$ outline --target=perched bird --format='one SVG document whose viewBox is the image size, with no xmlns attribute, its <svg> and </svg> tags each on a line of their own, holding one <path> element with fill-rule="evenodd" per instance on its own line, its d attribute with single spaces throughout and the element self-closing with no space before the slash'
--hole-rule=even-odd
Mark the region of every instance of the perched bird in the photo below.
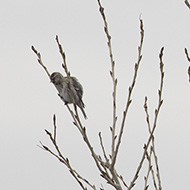
<svg viewBox="0 0 190 190">
<path fill-rule="evenodd" d="M 64 77 L 61 73 L 57 72 L 55 72 L 51 74 L 50 79 L 51 81 L 55 86 L 59 93 L 60 94 L 58 94 L 65 103 L 66 104 L 74 103 L 76 105 L 80 108 L 83 114 L 85 119 L 87 119 L 86 113 L 85 112 L 83 108 L 85 107 L 85 106 L 82 100 L 83 93 L 83 89 L 82 86 L 75 77 L 70 77 L 70 88 L 69 85 L 69 81 L 68 77 Z"/>
</svg>

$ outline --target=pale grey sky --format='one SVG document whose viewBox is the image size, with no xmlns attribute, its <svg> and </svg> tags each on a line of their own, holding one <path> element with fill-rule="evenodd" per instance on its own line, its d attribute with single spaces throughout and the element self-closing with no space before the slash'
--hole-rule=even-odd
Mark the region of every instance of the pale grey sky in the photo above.
<svg viewBox="0 0 190 190">
<path fill-rule="evenodd" d="M 70 158 L 72 165 L 98 187 L 102 183 L 106 189 L 113 189 L 109 186 L 106 186 L 98 172 L 88 150 L 79 133 L 72 124 L 70 116 L 60 100 L 54 87 L 49 82 L 47 75 L 37 62 L 36 57 L 31 50 L 31 45 L 35 46 L 42 55 L 42 60 L 51 72 L 56 71 L 63 72 L 61 65 L 61 60 L 55 40 L 57 34 L 66 52 L 68 66 L 71 73 L 77 77 L 84 87 L 84 95 L 83 99 L 86 105 L 86 111 L 89 119 L 84 122 L 90 139 L 96 151 L 100 152 L 98 137 L 98 132 L 101 131 L 106 147 L 110 150 L 109 144 L 111 138 L 109 127 L 112 123 L 112 110 L 111 101 L 112 85 L 109 73 L 110 64 L 102 20 L 96 0 L 57 0 L 53 1 L 47 0 L 35 0 L 31 1 L 21 0 L 1 0 L 0 13 L 0 81 L 1 91 L 0 96 L 1 100 L 0 113 L 1 128 L 0 137 L 0 190 L 38 190 L 81 189 L 65 167 L 49 154 L 37 147 L 40 141 L 51 147 L 50 142 L 43 129 L 52 130 L 52 119 L 54 112 L 57 116 L 58 141 L 64 155 Z M 162 0 L 158 1 L 146 0 L 102 0 L 107 18 L 112 39 L 114 58 L 116 62 L 116 75 L 118 79 L 118 91 L 117 95 L 118 105 L 117 116 L 119 125 L 125 105 L 128 88 L 131 83 L 135 63 L 137 59 L 137 47 L 140 39 L 139 28 L 139 17 L 141 13 L 144 24 L 145 36 L 143 48 L 143 56 L 138 75 L 136 86 L 132 97 L 133 101 L 128 114 L 125 131 L 117 163 L 118 170 L 129 184 L 135 172 L 143 151 L 143 145 L 148 137 L 148 133 L 143 106 L 145 96 L 148 96 L 148 101 L 150 116 L 153 123 L 154 111 L 158 99 L 157 92 L 160 80 L 159 63 L 158 55 L 161 47 L 165 46 L 164 57 L 164 69 L 165 73 L 163 97 L 164 103 L 161 109 L 155 134 L 156 148 L 158 156 L 163 189 L 179 189 L 188 190 L 189 186 L 190 129 L 189 125 L 190 121 L 189 113 L 190 109 L 190 87 L 187 74 L 188 63 L 184 53 L 184 47 L 190 48 L 190 12 L 182 0 Z M 145 164 L 134 189 L 143 189 L 146 166 Z"/>
</svg>

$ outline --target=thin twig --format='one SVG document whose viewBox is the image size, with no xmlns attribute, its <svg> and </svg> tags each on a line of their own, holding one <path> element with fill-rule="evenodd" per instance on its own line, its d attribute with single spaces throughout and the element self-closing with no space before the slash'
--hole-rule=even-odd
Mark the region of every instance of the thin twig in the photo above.
<svg viewBox="0 0 190 190">
<path fill-rule="evenodd" d="M 128 188 L 128 186 L 123 178 L 124 177 L 118 174 L 117 175 L 120 179 L 122 182 L 124 186 Z"/>
<path fill-rule="evenodd" d="M 106 154 L 105 148 L 104 147 L 102 138 L 101 133 L 100 131 L 99 134 L 100 143 L 103 153 L 104 157 L 106 162 L 109 163 L 109 160 Z"/>
<path fill-rule="evenodd" d="M 77 117 L 75 117 L 75 115 L 68 105 L 66 105 L 68 109 L 71 114 L 71 115 L 74 120 L 73 124 L 74 123 L 76 125 L 80 132 L 82 134 L 84 139 L 87 139 L 85 142 L 87 141 L 87 144 L 89 148 L 90 149 L 94 159 L 95 160 L 97 165 L 101 172 L 102 173 L 104 173 L 102 169 L 101 171 L 101 166 L 100 166 L 98 161 L 97 156 L 94 151 L 91 145 L 90 144 L 86 134 L 87 133 L 84 133 L 85 128 L 84 127 L 83 128 L 77 113 Z M 56 126 L 55 124 L 56 120 L 54 117 L 54 138 L 52 135 L 48 130 L 45 130 L 46 132 L 49 136 L 55 148 L 58 153 L 58 155 L 57 155 L 50 150 L 49 148 L 44 145 L 43 144 L 41 148 L 42 148 L 50 153 L 58 159 L 63 163 L 68 166 L 67 159 L 65 159 L 62 155 L 56 142 Z M 49 77 L 50 77 L 50 73 L 48 71 L 46 67 L 43 63 L 41 59 L 41 56 L 39 52 L 32 46 L 32 49 L 36 55 L 37 55 L 39 64 L 41 65 L 46 72 Z M 76 171 L 74 173 L 72 168 L 68 168 L 70 169 L 71 173 L 75 178 L 83 189 L 86 190 L 81 184 L 77 178 L 75 174 L 74 176 L 75 173 L 80 176 Z M 59 45 L 60 51 L 60 52 L 62 55 L 63 59 L 65 59 L 65 55 L 63 51 L 61 51 L 62 49 L 61 45 L 59 44 L 58 37 L 56 37 L 56 39 Z M 66 59 L 64 63 L 65 67 L 64 67 L 66 70 L 68 75 L 70 75 L 66 66 Z M 94 186 L 93 184 L 92 187 Z M 81 178 L 82 180 L 82 177 Z M 109 182 L 109 179 L 108 180 Z"/>
<path fill-rule="evenodd" d="M 184 1 L 188 8 L 190 9 L 190 3 L 186 0 Z"/>
<path fill-rule="evenodd" d="M 140 29 L 141 37 L 140 44 L 138 48 L 138 59 L 136 64 L 135 65 L 135 70 L 131 86 L 129 87 L 129 91 L 127 100 L 126 107 L 123 113 L 123 117 L 121 127 L 119 134 L 118 141 L 117 143 L 115 152 L 114 157 L 112 162 L 112 166 L 114 166 L 114 164 L 115 164 L 119 149 L 121 142 L 121 140 L 124 129 L 126 118 L 127 113 L 130 105 L 132 101 L 131 97 L 136 81 L 138 70 L 142 57 L 142 48 L 144 36 L 143 22 L 141 18 L 140 21 Z"/>
<path fill-rule="evenodd" d="M 104 25 L 104 29 L 107 39 L 107 43 L 109 51 L 109 53 L 111 64 L 111 69 L 110 74 L 112 79 L 113 85 L 113 91 L 112 96 L 113 100 L 113 123 L 111 128 L 112 136 L 112 144 L 111 148 L 112 152 L 112 160 L 115 150 L 115 142 L 116 138 L 115 131 L 117 118 L 116 113 L 116 92 L 117 82 L 117 78 L 115 78 L 115 62 L 113 58 L 112 46 L 111 39 L 111 35 L 109 34 L 108 25 L 104 11 L 104 9 L 101 4 L 100 1 L 101 0 L 98 0 L 99 8 L 99 10 L 103 19 Z"/>
<path fill-rule="evenodd" d="M 54 113 L 53 119 L 54 133 L 54 141 L 56 141 L 56 130 L 57 132 L 56 123 L 56 117 Z"/>
<path fill-rule="evenodd" d="M 135 182 L 137 179 L 143 163 L 146 155 L 147 150 L 153 137 L 153 135 L 157 125 L 157 121 L 160 109 L 163 102 L 162 98 L 163 84 L 164 75 L 163 66 L 164 66 L 162 58 L 163 58 L 163 55 L 164 47 L 162 47 L 159 55 L 160 62 L 160 66 L 161 78 L 160 87 L 158 91 L 158 106 L 156 110 L 155 108 L 155 116 L 152 130 L 147 142 L 144 146 L 144 151 L 140 162 L 134 177 L 133 178 L 128 189 L 128 190 L 132 189 L 132 188 L 135 184 Z M 160 186 L 161 188 L 161 185 Z"/>
<path fill-rule="evenodd" d="M 74 108 L 76 108 L 75 105 L 75 102 L 71 89 L 70 76 L 71 78 L 70 71 L 68 69 L 66 61 L 66 55 L 64 51 L 63 50 L 62 46 L 59 41 L 58 35 L 56 35 L 56 40 L 59 50 L 60 53 L 63 60 L 62 66 L 67 76 L 68 80 L 68 86 L 70 95 Z M 76 111 L 76 109 L 75 110 L 75 115 L 78 115 Z M 79 118 L 78 116 L 78 118 L 77 121 Z M 74 116 L 73 114 L 72 116 Z"/>
<path fill-rule="evenodd" d="M 52 151 L 46 146 L 41 143 L 42 146 L 44 150 L 48 151 L 51 154 L 55 157 L 62 163 L 67 166 L 70 172 L 77 181 L 82 188 L 82 189 L 86 190 L 86 188 L 79 179 L 81 179 L 83 181 L 95 190 L 96 190 L 96 189 L 95 185 L 93 185 L 86 179 L 80 175 L 77 171 L 72 168 L 68 159 L 64 157 L 59 149 L 58 145 L 57 144 L 56 139 L 54 139 L 51 133 L 47 130 L 45 130 L 45 131 L 49 137 L 56 150 L 58 154 L 58 155 L 56 154 Z M 56 132 L 56 126 L 54 122 L 54 135 Z"/>
<path fill-rule="evenodd" d="M 102 177 L 110 184 L 117 189 L 117 184 L 114 183 L 112 179 L 106 172 L 106 168 L 105 164 L 102 160 L 98 158 L 98 156 L 95 152 L 90 142 L 86 133 L 86 128 L 84 127 L 83 126 L 78 115 L 78 113 L 75 105 L 74 104 L 75 115 L 69 106 L 67 104 L 66 106 L 70 113 L 74 121 L 73 120 L 73 124 L 77 127 L 89 149 L 93 158 L 95 162 L 97 167 L 99 170 L 101 174 L 99 175 Z M 65 53 L 64 53 L 61 45 L 59 42 L 58 36 L 56 36 L 56 40 L 59 47 L 59 50 L 63 59 L 63 68 L 65 69 L 65 73 L 66 71 L 68 77 L 70 77 L 70 73 L 68 70 L 66 63 Z M 38 53 L 36 49 L 32 46 L 32 50 L 34 51 L 38 58 L 38 62 L 42 65 L 43 68 L 49 76 L 51 76 L 50 75 L 46 68 L 42 63 L 40 53 Z M 62 156 L 58 146 L 55 142 L 54 145 L 57 151 L 59 156 L 62 158 Z M 49 135 L 52 142 L 54 141 L 54 139 L 51 134 L 46 129 L 46 133 Z M 49 150 L 48 147 L 43 146 L 45 147 L 42 148 Z"/>
<path fill-rule="evenodd" d="M 64 51 L 63 50 L 61 43 L 60 44 L 59 39 L 57 35 L 56 36 L 56 40 L 59 50 L 60 53 L 63 60 L 62 66 L 67 76 L 69 82 L 68 83 L 69 90 L 73 105 L 75 111 L 75 115 L 70 112 L 73 118 L 75 121 L 76 123 L 76 121 L 79 122 L 78 128 L 79 126 L 83 126 L 79 123 L 81 123 L 77 110 L 77 105 L 76 107 L 74 99 L 71 89 L 70 78 L 71 76 L 70 71 L 68 69 L 66 61 L 66 55 Z M 70 111 L 70 109 L 68 105 L 67 107 L 69 110 Z"/>
<path fill-rule="evenodd" d="M 43 67 L 49 77 L 50 77 L 50 74 L 47 69 L 43 63 L 41 59 L 41 54 L 36 50 L 34 46 L 31 46 L 31 48 L 36 55 L 37 55 L 39 64 Z"/>
<path fill-rule="evenodd" d="M 59 41 L 58 35 L 56 35 L 56 41 L 58 45 L 60 54 L 61 54 L 63 61 L 62 67 L 63 67 L 67 76 L 70 77 L 70 72 L 68 70 L 66 62 L 66 55 L 64 51 L 63 50 L 62 46 Z"/>
<path fill-rule="evenodd" d="M 149 155 L 147 150 L 146 155 L 146 157 L 148 161 L 148 165 L 149 163 L 148 168 L 147 176 L 145 178 L 145 189 L 147 189 L 147 184 L 150 172 L 151 172 L 152 176 L 153 183 L 155 188 L 155 190 L 158 190 L 155 178 L 155 176 L 151 159 L 153 153 L 153 149 L 151 145 L 150 151 Z"/>
<path fill-rule="evenodd" d="M 151 152 L 149 157 L 148 152 L 146 152 L 146 157 L 148 161 L 148 169 L 147 174 L 144 178 L 145 182 L 144 190 L 147 190 L 149 186 L 148 183 L 149 175 L 152 168 L 151 161 Z M 157 189 L 156 188 L 156 190 L 157 190 Z"/>
<path fill-rule="evenodd" d="M 149 157 L 148 155 L 148 151 L 147 154 L 147 158 L 149 162 L 149 167 L 152 174 L 153 183 L 156 190 L 158 189 L 157 186 L 155 178 L 155 175 L 152 167 L 151 160 L 152 152 L 154 155 L 154 160 L 156 155 L 155 150 L 154 139 L 154 135 L 152 135 L 152 145 L 151 147 Z M 149 134 L 151 135 L 151 131 L 150 122 L 148 110 L 147 101 L 147 97 L 145 97 L 145 100 L 144 107 L 146 115 L 146 119 L 148 127 Z M 157 167 L 158 169 L 158 164 Z"/>
<path fill-rule="evenodd" d="M 189 57 L 187 49 L 185 47 L 185 53 L 188 61 L 190 64 L 190 57 Z M 190 83 L 190 67 L 189 65 L 188 70 L 189 81 Z"/>
<path fill-rule="evenodd" d="M 190 62 L 190 58 L 188 54 L 188 50 L 185 48 L 185 52 L 188 62 Z"/>
<path fill-rule="evenodd" d="M 110 59 L 111 63 L 111 69 L 110 74 L 112 79 L 113 87 L 113 91 L 112 95 L 113 101 L 112 99 L 113 109 L 113 123 L 111 129 L 110 127 L 112 134 L 112 140 L 111 151 L 112 151 L 111 155 L 112 163 L 113 163 L 115 152 L 115 144 L 116 138 L 115 131 L 117 118 L 116 113 L 116 95 L 117 79 L 115 76 L 115 62 L 113 58 L 112 46 L 111 41 L 111 35 L 109 34 L 107 20 L 106 22 L 106 17 L 104 11 L 104 9 L 100 2 L 100 0 L 97 0 L 99 6 L 99 10 L 101 14 L 104 24 L 104 29 L 107 39 L 108 42 L 107 43 L 108 46 Z M 111 164 L 110 171 L 115 182 L 115 185 L 117 190 L 121 190 L 122 189 L 118 177 L 114 168 L 114 164 Z"/>
<path fill-rule="evenodd" d="M 161 180 L 159 168 L 158 162 L 158 158 L 156 154 L 155 147 L 153 149 L 153 153 L 156 167 L 157 174 L 158 184 L 159 190 L 163 189 L 162 188 L 161 184 Z"/>
<path fill-rule="evenodd" d="M 74 171 L 72 168 L 68 167 L 68 165 L 66 159 L 62 159 L 59 155 L 56 154 L 52 151 L 46 146 L 42 144 L 41 144 L 43 149 L 46 151 L 47 151 L 52 155 L 58 159 L 58 160 L 69 168 L 69 171 Z M 82 188 L 83 190 L 87 190 L 86 189 L 82 183 L 77 177 L 75 174 L 75 172 L 73 172 L 71 173 L 76 180 Z"/>
</svg>

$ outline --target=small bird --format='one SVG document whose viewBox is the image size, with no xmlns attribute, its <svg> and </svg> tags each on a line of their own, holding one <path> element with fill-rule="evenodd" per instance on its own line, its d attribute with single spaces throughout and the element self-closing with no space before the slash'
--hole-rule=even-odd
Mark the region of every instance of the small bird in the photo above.
<svg viewBox="0 0 190 190">
<path fill-rule="evenodd" d="M 87 119 L 86 113 L 85 112 L 83 108 L 85 107 L 85 106 L 82 100 L 83 92 L 83 88 L 82 86 L 75 77 L 70 77 L 70 89 L 69 86 L 69 81 L 68 77 L 64 77 L 61 73 L 57 72 L 55 72 L 51 74 L 50 79 L 51 81 L 55 86 L 59 93 L 60 98 L 64 101 L 65 105 L 72 103 L 73 103 L 78 106 L 81 110 L 83 114 L 85 119 Z"/>
</svg>

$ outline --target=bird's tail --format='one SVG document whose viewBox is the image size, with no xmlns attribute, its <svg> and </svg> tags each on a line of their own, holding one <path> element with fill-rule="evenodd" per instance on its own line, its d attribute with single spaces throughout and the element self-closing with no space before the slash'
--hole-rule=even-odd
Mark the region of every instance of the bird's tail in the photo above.
<svg viewBox="0 0 190 190">
<path fill-rule="evenodd" d="M 81 98 L 81 102 L 80 100 L 79 104 L 77 104 L 78 106 L 81 110 L 85 119 L 87 119 L 87 116 L 83 108 L 85 107 L 85 105 L 83 101 L 82 100 Z"/>
<path fill-rule="evenodd" d="M 80 108 L 82 112 L 85 119 L 87 119 L 87 116 L 83 108 L 81 106 L 78 108 Z"/>
</svg>

